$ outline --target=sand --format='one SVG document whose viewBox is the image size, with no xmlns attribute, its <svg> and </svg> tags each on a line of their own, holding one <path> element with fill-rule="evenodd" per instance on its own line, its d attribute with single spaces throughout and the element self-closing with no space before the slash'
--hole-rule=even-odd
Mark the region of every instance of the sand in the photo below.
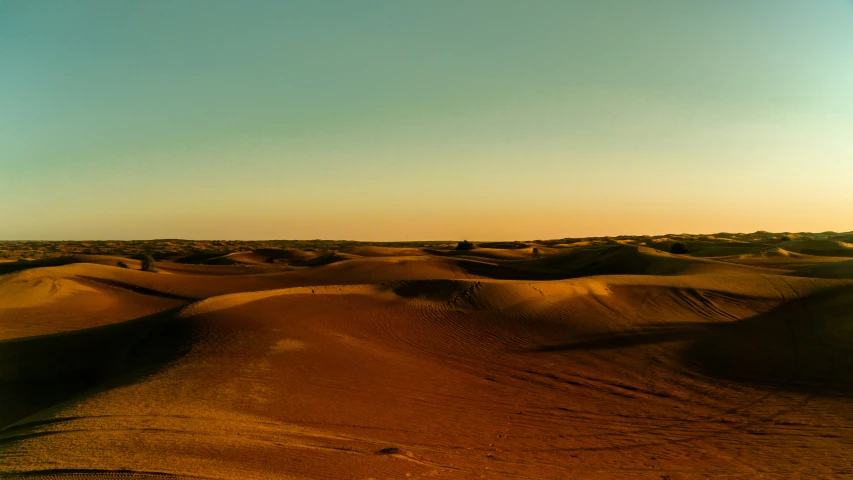
<svg viewBox="0 0 853 480">
<path fill-rule="evenodd" d="M 111 255 L 76 255 L 2 264 L 0 279 L 0 478 L 549 478 L 835 478 L 853 475 L 853 270 L 843 242 L 759 233 L 696 237 L 696 256 L 667 254 L 667 246 L 681 237 L 558 240 L 545 244 L 495 244 L 464 252 L 430 246 L 346 245 L 339 250 L 247 248 L 190 258 L 187 253 L 156 263 L 160 273 L 141 272 L 137 261 Z M 726 255 L 703 255 L 714 247 Z"/>
</svg>

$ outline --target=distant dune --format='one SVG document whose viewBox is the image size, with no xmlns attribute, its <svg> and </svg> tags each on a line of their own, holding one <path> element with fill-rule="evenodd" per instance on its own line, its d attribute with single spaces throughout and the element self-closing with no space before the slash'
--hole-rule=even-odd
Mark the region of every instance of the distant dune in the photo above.
<svg viewBox="0 0 853 480">
<path fill-rule="evenodd" d="M 7 255 L 35 259 L 0 263 L 0 478 L 620 478 L 825 478 L 850 476 L 853 408 L 853 253 L 848 234 L 818 235 L 757 233 L 575 239 L 529 242 L 476 242 L 470 251 L 434 244 L 241 243 L 162 241 L 148 245 L 157 258 L 157 273 L 140 271 L 144 244 L 111 243 L 101 255 L 67 251 L 78 247 L 44 244 L 38 251 L 3 243 Z M 674 242 L 684 242 L 689 254 L 668 253 Z"/>
</svg>

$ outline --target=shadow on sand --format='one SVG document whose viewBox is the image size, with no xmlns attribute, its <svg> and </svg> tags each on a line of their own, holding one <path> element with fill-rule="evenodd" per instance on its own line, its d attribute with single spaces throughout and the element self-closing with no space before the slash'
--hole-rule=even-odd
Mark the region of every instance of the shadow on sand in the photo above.
<svg viewBox="0 0 853 480">
<path fill-rule="evenodd" d="M 159 313 L 123 322 L 70 332 L 0 341 L 0 432 L 10 425 L 42 410 L 82 395 L 135 382 L 141 377 L 156 371 L 167 362 L 185 352 L 189 344 L 189 332 L 183 322 L 175 321 L 175 314 L 181 306 Z"/>
<path fill-rule="evenodd" d="M 681 359 L 686 367 L 712 377 L 738 382 L 799 391 L 806 390 L 818 394 L 853 394 L 853 288 L 844 287 L 787 302 L 770 311 L 744 320 L 718 323 L 689 322 L 652 324 L 640 329 L 585 337 L 566 343 L 540 346 L 526 351 L 530 353 L 547 353 L 628 348 L 682 341 Z"/>
</svg>

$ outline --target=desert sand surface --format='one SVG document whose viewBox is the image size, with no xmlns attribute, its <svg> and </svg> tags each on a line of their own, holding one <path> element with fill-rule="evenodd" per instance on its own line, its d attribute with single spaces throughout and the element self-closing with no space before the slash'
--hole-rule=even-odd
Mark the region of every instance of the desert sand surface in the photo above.
<svg viewBox="0 0 853 480">
<path fill-rule="evenodd" d="M 645 236 L 476 243 L 471 250 L 455 250 L 455 242 L 380 244 L 317 241 L 221 242 L 166 240 L 132 242 L 0 242 L 0 370 L 0 478 L 362 479 L 423 478 L 567 479 L 844 478 L 853 474 L 853 233 L 757 233 L 739 234 Z M 142 253 L 154 255 L 156 272 L 140 270 Z M 675 242 L 684 243 L 689 253 L 670 253 Z"/>
</svg>

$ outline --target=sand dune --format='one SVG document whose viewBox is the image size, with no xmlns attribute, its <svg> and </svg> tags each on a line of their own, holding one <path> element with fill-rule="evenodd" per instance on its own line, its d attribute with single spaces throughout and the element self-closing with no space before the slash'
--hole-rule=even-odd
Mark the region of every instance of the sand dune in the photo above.
<svg viewBox="0 0 853 480">
<path fill-rule="evenodd" d="M 0 297 L 2 304 L 0 311 L 0 340 L 10 338 L 49 334 L 86 328 L 133 319 L 184 303 L 189 300 L 163 291 L 151 290 L 127 281 L 121 281 L 123 275 L 88 276 L 86 267 L 69 266 L 41 268 L 0 276 Z M 91 265 L 91 270 L 120 270 Z"/>
<path fill-rule="evenodd" d="M 794 252 L 812 255 L 818 255 L 842 257 L 849 257 L 853 256 L 853 243 L 848 243 L 843 241 L 824 239 L 810 239 L 796 239 L 782 244 L 784 249 Z"/>
<path fill-rule="evenodd" d="M 417 248 L 388 247 L 380 246 L 359 246 L 357 247 L 352 247 L 344 250 L 343 253 L 357 256 L 368 257 L 404 256 L 421 256 L 424 254 L 423 249 Z"/>
<path fill-rule="evenodd" d="M 159 262 L 160 274 L 113 266 L 115 257 L 68 257 L 60 261 L 16 262 L 0 282 L 0 477 L 164 478 L 745 478 L 840 477 L 850 474 L 853 373 L 853 282 L 836 273 L 849 270 L 849 258 L 819 257 L 774 246 L 752 254 L 707 258 L 670 254 L 648 247 L 593 241 L 573 248 L 539 247 L 542 258 L 531 258 L 532 247 L 475 249 L 464 256 L 449 250 L 379 247 L 316 254 L 339 256 L 335 262 L 281 269 L 270 258 L 304 261 L 310 254 L 248 251 L 231 257 L 258 262 L 264 268 Z"/>
<path fill-rule="evenodd" d="M 467 262 L 459 264 L 466 272 L 494 278 L 519 279 L 533 278 L 544 279 L 554 279 L 571 278 L 593 275 L 622 274 L 662 275 L 685 274 L 750 271 L 749 267 L 715 261 L 717 260 L 675 255 L 648 247 L 617 244 L 581 247 L 535 259 L 510 263 Z"/>
<path fill-rule="evenodd" d="M 279 265 L 314 266 L 354 258 L 358 256 L 345 253 L 330 252 L 307 251 L 288 249 L 259 249 L 250 251 L 242 251 L 219 255 L 200 255 L 190 256 L 180 259 L 180 263 L 208 265 L 261 265 L 266 266 L 272 264 Z"/>
</svg>

